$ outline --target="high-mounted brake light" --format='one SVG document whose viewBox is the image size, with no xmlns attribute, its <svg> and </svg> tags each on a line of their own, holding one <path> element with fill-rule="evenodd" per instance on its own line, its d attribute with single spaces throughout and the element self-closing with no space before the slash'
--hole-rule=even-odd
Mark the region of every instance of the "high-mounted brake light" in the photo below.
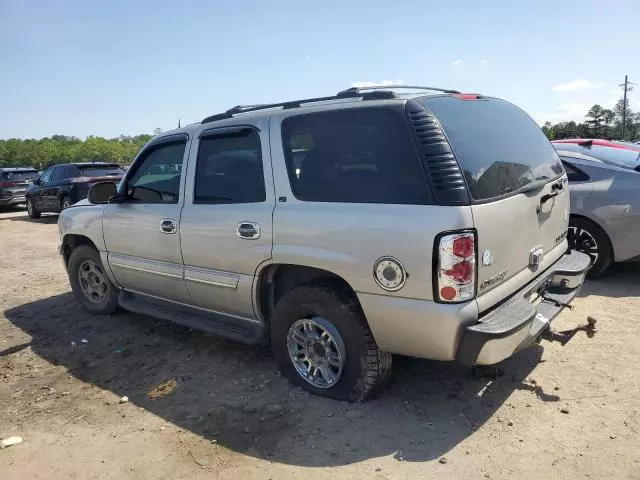
<svg viewBox="0 0 640 480">
<path fill-rule="evenodd" d="M 461 302 L 474 298 L 476 293 L 476 235 L 474 231 L 465 230 L 463 231 L 444 234 L 439 238 L 437 248 L 437 266 L 435 288 L 435 298 L 442 302 Z"/>
<path fill-rule="evenodd" d="M 482 96 L 478 94 L 472 93 L 460 93 L 456 94 L 453 94 L 452 96 L 459 99 L 464 100 L 477 100 L 482 98 Z"/>
</svg>

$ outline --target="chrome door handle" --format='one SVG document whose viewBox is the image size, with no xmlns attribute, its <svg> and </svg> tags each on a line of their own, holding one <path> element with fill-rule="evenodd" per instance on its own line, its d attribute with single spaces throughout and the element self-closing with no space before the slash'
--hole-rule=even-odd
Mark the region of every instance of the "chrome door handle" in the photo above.
<svg viewBox="0 0 640 480">
<path fill-rule="evenodd" d="M 176 233 L 177 231 L 177 221 L 173 219 L 163 219 L 160 224 L 160 229 L 163 233 L 172 234 Z"/>
<path fill-rule="evenodd" d="M 258 239 L 261 234 L 261 229 L 259 224 L 252 222 L 240 222 L 237 227 L 236 233 L 239 238 L 246 239 Z"/>
</svg>

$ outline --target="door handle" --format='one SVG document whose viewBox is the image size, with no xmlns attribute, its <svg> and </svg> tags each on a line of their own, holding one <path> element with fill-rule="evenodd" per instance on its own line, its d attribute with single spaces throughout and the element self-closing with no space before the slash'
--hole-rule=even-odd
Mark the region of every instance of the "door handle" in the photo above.
<svg viewBox="0 0 640 480">
<path fill-rule="evenodd" d="M 261 229 L 259 224 L 252 222 L 240 222 L 238 225 L 236 230 L 237 236 L 243 239 L 258 239 L 261 234 Z"/>
<path fill-rule="evenodd" d="M 163 219 L 160 224 L 160 230 L 164 233 L 168 234 L 172 234 L 176 233 L 177 229 L 177 221 L 173 219 Z"/>
</svg>

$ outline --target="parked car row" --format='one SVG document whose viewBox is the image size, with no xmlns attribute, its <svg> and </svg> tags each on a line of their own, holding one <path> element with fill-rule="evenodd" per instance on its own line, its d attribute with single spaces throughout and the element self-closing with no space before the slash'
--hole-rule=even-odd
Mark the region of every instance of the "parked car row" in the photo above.
<svg viewBox="0 0 640 480">
<path fill-rule="evenodd" d="M 79 201 L 86 198 L 90 186 L 96 182 L 105 181 L 119 182 L 127 169 L 118 164 L 105 162 L 83 162 L 81 163 L 71 163 L 51 166 L 42 173 L 34 168 L 21 167 L 0 169 L 0 208 L 23 204 L 26 204 L 28 213 L 31 218 L 38 218 L 41 213 L 50 212 L 57 213 Z"/>
<path fill-rule="evenodd" d="M 101 162 L 87 162 L 85 163 L 72 163 L 53 166 L 44 171 L 28 188 L 25 194 L 28 215 L 32 218 L 38 218 L 41 213 L 48 212 L 57 213 L 87 197 L 90 185 L 105 180 L 116 182 L 120 180 L 125 172 L 118 164 Z"/>
</svg>

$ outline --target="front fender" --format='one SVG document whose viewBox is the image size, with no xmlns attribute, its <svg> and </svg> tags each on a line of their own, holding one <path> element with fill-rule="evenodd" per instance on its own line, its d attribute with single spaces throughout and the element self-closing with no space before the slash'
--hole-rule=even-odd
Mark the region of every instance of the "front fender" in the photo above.
<svg viewBox="0 0 640 480">
<path fill-rule="evenodd" d="M 77 235 L 86 237 L 95 245 L 98 250 L 102 252 L 106 251 L 102 227 L 103 211 L 103 206 L 90 204 L 84 200 L 63 211 L 59 214 L 58 224 L 62 241 L 69 235 Z"/>
</svg>

